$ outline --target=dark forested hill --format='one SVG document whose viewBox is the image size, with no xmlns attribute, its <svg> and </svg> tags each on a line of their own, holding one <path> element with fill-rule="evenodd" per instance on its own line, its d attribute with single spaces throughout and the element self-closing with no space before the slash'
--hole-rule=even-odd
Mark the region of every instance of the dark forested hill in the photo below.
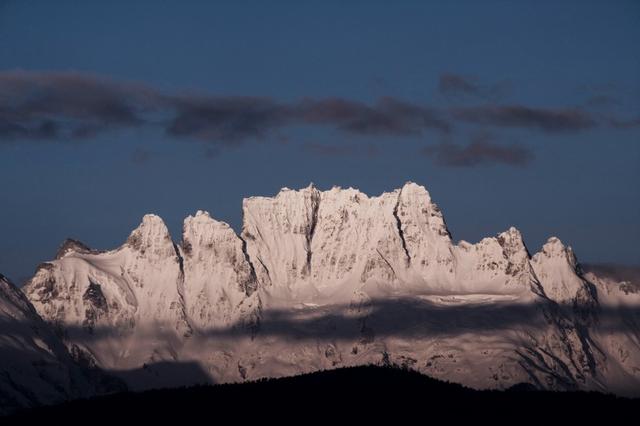
<svg viewBox="0 0 640 426">
<path fill-rule="evenodd" d="M 357 421 L 391 419 L 398 421 L 412 419 L 417 423 L 431 423 L 436 419 L 508 422 L 520 423 L 535 420 L 554 422 L 563 421 L 625 420 L 633 425 L 640 411 L 640 400 L 628 399 L 598 393 L 537 391 L 523 384 L 504 391 L 477 391 L 455 384 L 439 381 L 417 373 L 393 367 L 380 367 L 368 366 L 332 370 L 292 377 L 243 383 L 148 391 L 139 393 L 121 393 L 20 412 L 11 417 L 0 419 L 2 424 L 38 421 L 48 424 L 94 424 L 107 422 L 128 424 L 132 420 L 177 424 L 213 424 L 226 419 L 243 423 L 247 421 L 292 422 L 303 424 L 320 421 L 341 423 L 348 419 Z"/>
</svg>

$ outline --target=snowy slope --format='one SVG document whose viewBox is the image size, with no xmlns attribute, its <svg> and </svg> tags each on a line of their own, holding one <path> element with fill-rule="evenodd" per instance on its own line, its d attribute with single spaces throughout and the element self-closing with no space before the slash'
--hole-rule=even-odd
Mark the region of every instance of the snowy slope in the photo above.
<svg viewBox="0 0 640 426">
<path fill-rule="evenodd" d="M 584 278 L 594 285 L 597 292 L 599 306 L 607 313 L 588 325 L 592 337 L 597 343 L 607 361 L 600 375 L 608 388 L 616 393 L 638 395 L 638 378 L 640 374 L 640 286 L 629 281 L 617 281 L 611 278 L 599 277 L 592 273 L 587 273 Z"/>
<path fill-rule="evenodd" d="M 163 375 L 152 367 L 159 363 L 193 363 L 203 369 L 199 381 L 234 381 L 267 376 L 277 376 L 343 365 L 392 362 L 479 388 L 503 388 L 524 381 L 544 388 L 613 390 L 622 393 L 640 393 L 640 370 L 638 366 L 638 296 L 616 290 L 617 284 L 603 286 L 597 278 L 583 275 L 571 250 L 554 237 L 531 258 L 519 230 L 512 228 L 474 244 L 453 241 L 441 212 L 424 187 L 410 182 L 401 188 L 372 198 L 353 188 L 321 191 L 311 185 L 298 191 L 284 188 L 274 197 L 253 197 L 243 200 L 244 223 L 240 235 L 202 210 L 185 219 L 181 242 L 175 245 L 160 217 L 148 214 L 119 249 L 98 253 L 76 242 L 64 244 L 57 259 L 43 264 L 24 290 L 42 317 L 64 330 L 66 345 L 77 349 L 107 370 L 121 372 L 141 368 Z M 123 375 L 137 389 L 157 385 L 136 378 L 136 384 Z"/>
<path fill-rule="evenodd" d="M 51 329 L 38 315 L 23 293 L 0 274 L 0 414 L 9 412 L 15 409 L 59 402 L 67 399 L 90 395 L 95 392 L 94 388 L 76 365 L 72 361 L 63 343 L 56 337 Z"/>
<path fill-rule="evenodd" d="M 125 244 L 115 250 L 102 253 L 69 250 L 60 258 L 40 266 L 31 282 L 24 289 L 42 316 L 55 325 L 63 329 L 68 342 L 73 342 L 100 366 L 109 369 L 137 367 L 150 360 L 175 359 L 174 352 L 180 345 L 180 339 L 191 332 L 184 308 L 181 259 L 162 220 L 154 215 L 146 215 L 139 227 L 132 232 Z"/>
</svg>

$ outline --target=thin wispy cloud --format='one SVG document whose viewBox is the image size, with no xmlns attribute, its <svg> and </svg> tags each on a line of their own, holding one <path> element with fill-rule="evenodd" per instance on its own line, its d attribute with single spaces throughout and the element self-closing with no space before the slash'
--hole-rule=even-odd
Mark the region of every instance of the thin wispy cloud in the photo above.
<svg viewBox="0 0 640 426">
<path fill-rule="evenodd" d="M 204 141 L 232 144 L 240 143 L 250 139 L 262 139 L 275 129 L 291 124 L 293 118 L 289 107 L 279 104 L 270 98 L 238 97 L 177 97 L 172 99 L 172 106 L 176 114 L 167 122 L 166 131 L 171 136 L 192 138 Z"/>
<path fill-rule="evenodd" d="M 633 128 L 640 127 L 640 116 L 632 119 L 621 119 L 613 117 L 609 117 L 608 120 L 610 126 L 614 128 L 621 129 L 628 129 Z"/>
<path fill-rule="evenodd" d="M 453 73 L 443 73 L 440 76 L 437 88 L 439 93 L 444 96 L 455 99 L 468 98 L 477 98 L 485 100 L 496 100 L 503 97 L 509 90 L 509 85 L 506 81 L 490 85 L 480 83 L 478 79 L 474 77 L 465 76 Z"/>
<path fill-rule="evenodd" d="M 482 106 L 455 108 L 450 111 L 455 119 L 469 123 L 499 127 L 528 128 L 542 130 L 548 132 L 575 132 L 593 128 L 599 125 L 598 121 L 589 113 L 579 108 L 558 109 L 554 108 L 538 108 L 521 105 L 484 105 Z"/>
<path fill-rule="evenodd" d="M 422 151 L 423 155 L 433 158 L 434 162 L 439 165 L 451 167 L 473 167 L 490 164 L 502 164 L 519 167 L 527 166 L 534 158 L 533 152 L 523 146 L 512 143 L 508 144 L 498 144 L 492 134 L 482 132 L 472 137 L 470 143 L 464 146 L 449 142 L 444 142 L 431 146 L 425 147 Z"/>
<path fill-rule="evenodd" d="M 141 85 L 125 84 L 99 77 L 76 73 L 39 73 L 16 71 L 0 73 L 0 136 L 3 140 L 12 139 L 38 139 L 83 138 L 93 137 L 99 132 L 120 127 L 129 127 L 138 126 L 144 123 L 143 115 L 160 106 L 160 97 L 156 92 Z"/>
<path fill-rule="evenodd" d="M 621 105 L 621 101 L 615 97 L 611 95 L 605 94 L 597 94 L 589 97 L 585 102 L 585 107 L 596 108 L 607 108 Z"/>
<path fill-rule="evenodd" d="M 441 115 L 437 110 L 389 97 L 383 97 L 372 105 L 340 98 L 331 98 L 320 100 L 307 99 L 298 104 L 295 109 L 301 113 L 303 121 L 310 124 L 331 124 L 348 133 L 364 135 L 419 135 L 425 130 L 430 129 L 448 133 L 452 127 Z"/>
</svg>

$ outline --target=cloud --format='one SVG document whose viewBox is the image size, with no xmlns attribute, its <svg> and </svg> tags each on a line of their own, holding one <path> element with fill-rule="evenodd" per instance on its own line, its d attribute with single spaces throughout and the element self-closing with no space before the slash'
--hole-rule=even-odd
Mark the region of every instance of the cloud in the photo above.
<svg viewBox="0 0 640 426">
<path fill-rule="evenodd" d="M 476 78 L 464 76 L 452 73 L 444 73 L 440 75 L 438 86 L 438 92 L 443 95 L 449 97 L 473 97 L 485 99 L 497 99 L 503 96 L 508 90 L 508 83 L 504 82 L 492 85 L 484 85 L 479 83 Z"/>
<path fill-rule="evenodd" d="M 261 139 L 268 135 L 271 130 L 282 127 L 291 123 L 293 118 L 290 108 L 279 104 L 268 98 L 246 97 L 226 97 L 222 98 L 210 97 L 176 97 L 172 102 L 176 112 L 175 116 L 170 120 L 166 129 L 169 135 L 181 137 L 189 137 L 206 141 L 218 141 L 231 144 L 242 142 L 249 139 Z"/>
<path fill-rule="evenodd" d="M 305 100 L 296 107 L 296 113 L 301 114 L 302 121 L 309 124 L 331 124 L 346 132 L 362 135 L 420 135 L 425 130 L 430 129 L 448 133 L 451 129 L 451 125 L 434 109 L 429 108 L 389 97 L 383 97 L 374 104 L 370 106 L 363 103 L 337 98 L 331 98 L 320 100 Z"/>
<path fill-rule="evenodd" d="M 447 133 L 452 126 L 435 109 L 388 97 L 383 98 L 372 104 L 340 98 L 308 99 L 284 104 L 269 98 L 242 96 L 223 97 L 168 94 L 142 85 L 120 83 L 93 75 L 73 73 L 44 73 L 16 71 L 0 73 L 0 137 L 4 140 L 37 139 L 85 139 L 115 128 L 148 125 L 160 125 L 171 137 L 188 138 L 225 145 L 236 145 L 250 140 L 263 139 L 284 127 L 298 125 L 318 125 L 332 127 L 346 133 L 367 136 L 397 136 L 420 135 L 428 129 Z"/>
<path fill-rule="evenodd" d="M 455 119 L 475 124 L 505 127 L 536 128 L 548 132 L 576 132 L 596 127 L 598 123 L 591 114 L 578 108 L 562 109 L 535 108 L 519 105 L 496 106 L 492 105 L 486 105 L 477 107 L 454 108 L 451 112 Z"/>
<path fill-rule="evenodd" d="M 608 119 L 608 122 L 611 127 L 618 129 L 628 129 L 638 127 L 640 127 L 640 117 L 633 119 L 620 119 L 612 117 Z"/>
<path fill-rule="evenodd" d="M 138 85 L 124 84 L 91 75 L 72 73 L 43 73 L 15 71 L 0 73 L 0 136 L 3 140 L 20 139 L 89 138 L 103 130 L 124 127 L 138 126 L 144 123 L 142 115 L 157 106 L 158 98 L 157 93 Z"/>
<path fill-rule="evenodd" d="M 9 117 L 7 117 L 8 113 L 0 110 L 0 141 L 5 140 L 32 139 L 56 139 L 60 133 L 58 124 L 51 120 L 44 119 L 34 123 L 24 123 L 13 120 Z"/>
<path fill-rule="evenodd" d="M 583 103 L 587 108 L 606 109 L 606 108 L 622 106 L 624 104 L 625 92 L 619 85 L 612 83 L 606 83 L 604 84 L 583 84 L 576 87 L 574 92 L 579 96 L 585 98 Z"/>
<path fill-rule="evenodd" d="M 168 93 L 145 85 L 119 82 L 98 76 L 78 73 L 10 71 L 0 73 L 0 141 L 90 139 L 103 132 L 124 128 L 151 126 L 157 127 L 173 138 L 198 140 L 216 148 L 216 153 L 221 149 L 258 140 L 283 138 L 283 130 L 296 126 L 319 126 L 331 128 L 346 134 L 367 137 L 419 137 L 430 131 L 440 135 L 451 134 L 458 123 L 488 126 L 538 129 L 549 132 L 574 132 L 602 125 L 612 128 L 635 127 L 638 121 L 597 117 L 580 108 L 566 109 L 534 108 L 522 105 L 486 105 L 443 110 L 391 97 L 383 97 L 371 103 L 337 97 L 321 98 L 303 98 L 297 101 L 283 102 L 265 97 L 237 96 L 218 96 Z M 481 86 L 471 80 L 452 74 L 442 74 L 440 82 L 441 91 L 474 94 L 492 93 L 494 86 Z M 474 144 L 472 149 L 488 151 L 489 144 Z M 443 147 L 442 150 L 455 150 L 455 147 Z"/>
<path fill-rule="evenodd" d="M 586 272 L 591 272 L 598 276 L 611 279 L 617 282 L 627 281 L 640 290 L 640 267 L 636 266 L 613 264 L 581 264 L 582 269 Z"/>
<path fill-rule="evenodd" d="M 514 144 L 504 145 L 495 143 L 491 135 L 487 134 L 480 134 L 473 138 L 470 144 L 466 146 L 462 146 L 448 142 L 444 142 L 433 146 L 425 147 L 422 151 L 423 154 L 434 158 L 435 164 L 454 167 L 473 167 L 481 165 L 494 164 L 503 164 L 521 167 L 528 165 L 533 159 L 533 153 L 524 147 Z"/>
<path fill-rule="evenodd" d="M 361 102 L 338 98 L 315 99 L 307 98 L 301 101 L 287 104 L 280 103 L 270 98 L 236 97 L 219 98 L 211 97 L 181 97 L 171 100 L 176 113 L 167 126 L 167 133 L 173 136 L 187 137 L 210 142 L 221 142 L 225 144 L 235 144 L 254 139 L 264 139 L 284 127 L 294 125 L 313 125 L 328 126 L 349 134 L 364 136 L 417 136 L 428 130 L 443 132 L 450 132 L 451 126 L 436 110 L 388 97 L 382 98 L 375 103 L 370 105 Z"/>
<path fill-rule="evenodd" d="M 601 108 L 606 108 L 614 106 L 621 106 L 621 101 L 615 97 L 610 95 L 604 94 L 598 94 L 589 97 L 585 102 L 586 107 Z"/>
</svg>

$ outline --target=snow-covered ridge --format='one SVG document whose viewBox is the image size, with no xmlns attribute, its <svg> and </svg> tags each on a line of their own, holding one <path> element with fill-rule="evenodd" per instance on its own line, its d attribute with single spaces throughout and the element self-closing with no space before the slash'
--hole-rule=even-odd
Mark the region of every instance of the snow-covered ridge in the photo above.
<svg viewBox="0 0 640 426">
<path fill-rule="evenodd" d="M 424 187 L 410 182 L 399 189 L 372 197 L 352 188 L 321 191 L 312 185 L 298 190 L 284 188 L 274 197 L 251 197 L 243 200 L 243 227 L 239 236 L 229 225 L 200 210 L 184 220 L 181 241 L 173 241 L 161 217 L 148 214 L 118 249 L 98 253 L 77 242 L 65 242 L 57 258 L 42 265 L 24 289 L 40 316 L 64 332 L 65 343 L 102 368 L 119 371 L 166 362 L 196 361 L 214 381 L 230 381 L 391 359 L 436 376 L 480 387 L 505 387 L 523 380 L 549 388 L 618 389 L 619 383 L 635 387 L 640 381 L 639 328 L 625 329 L 610 306 L 640 307 L 633 297 L 602 290 L 600 281 L 583 275 L 571 249 L 552 236 L 539 253 L 530 256 L 520 232 L 513 227 L 473 244 L 453 241 L 441 211 Z M 605 313 L 622 332 L 612 340 L 603 328 Z M 133 383 L 133 387 L 148 387 L 149 383 Z"/>
<path fill-rule="evenodd" d="M 108 253 L 97 253 L 76 240 L 66 240 L 57 254 L 57 260 L 67 257 L 89 260 L 128 251 L 153 263 L 174 258 L 182 269 L 183 255 L 192 262 L 194 257 L 201 263 L 209 251 L 211 263 L 220 259 L 220 248 L 228 244 L 239 246 L 241 251 L 231 250 L 227 254 L 232 262 L 245 261 L 250 274 L 241 279 L 246 293 L 251 293 L 259 286 L 285 297 L 315 297 L 339 292 L 344 282 L 378 280 L 391 285 L 407 285 L 426 292 L 463 293 L 518 291 L 529 284 L 525 278 L 516 284 L 520 272 L 528 272 L 529 255 L 520 232 L 514 228 L 474 244 L 464 241 L 454 244 L 441 211 L 423 186 L 410 182 L 398 189 L 373 198 L 355 189 L 335 187 L 327 191 L 320 191 L 312 185 L 300 190 L 283 189 L 274 197 L 249 197 L 243 201 L 244 220 L 241 234 L 237 236 L 229 224 L 213 219 L 208 212 L 201 211 L 185 219 L 182 240 L 175 244 L 160 216 L 145 214 L 139 227 L 132 232 L 122 247 Z M 533 265 L 539 265 L 541 276 L 545 276 L 544 265 L 556 262 L 572 271 L 577 267 L 573 255 L 561 255 L 566 250 L 557 238 L 551 237 L 540 253 L 535 255 Z M 576 286 L 556 288 L 551 282 L 547 296 L 559 301 L 572 298 L 577 290 Z"/>
</svg>

